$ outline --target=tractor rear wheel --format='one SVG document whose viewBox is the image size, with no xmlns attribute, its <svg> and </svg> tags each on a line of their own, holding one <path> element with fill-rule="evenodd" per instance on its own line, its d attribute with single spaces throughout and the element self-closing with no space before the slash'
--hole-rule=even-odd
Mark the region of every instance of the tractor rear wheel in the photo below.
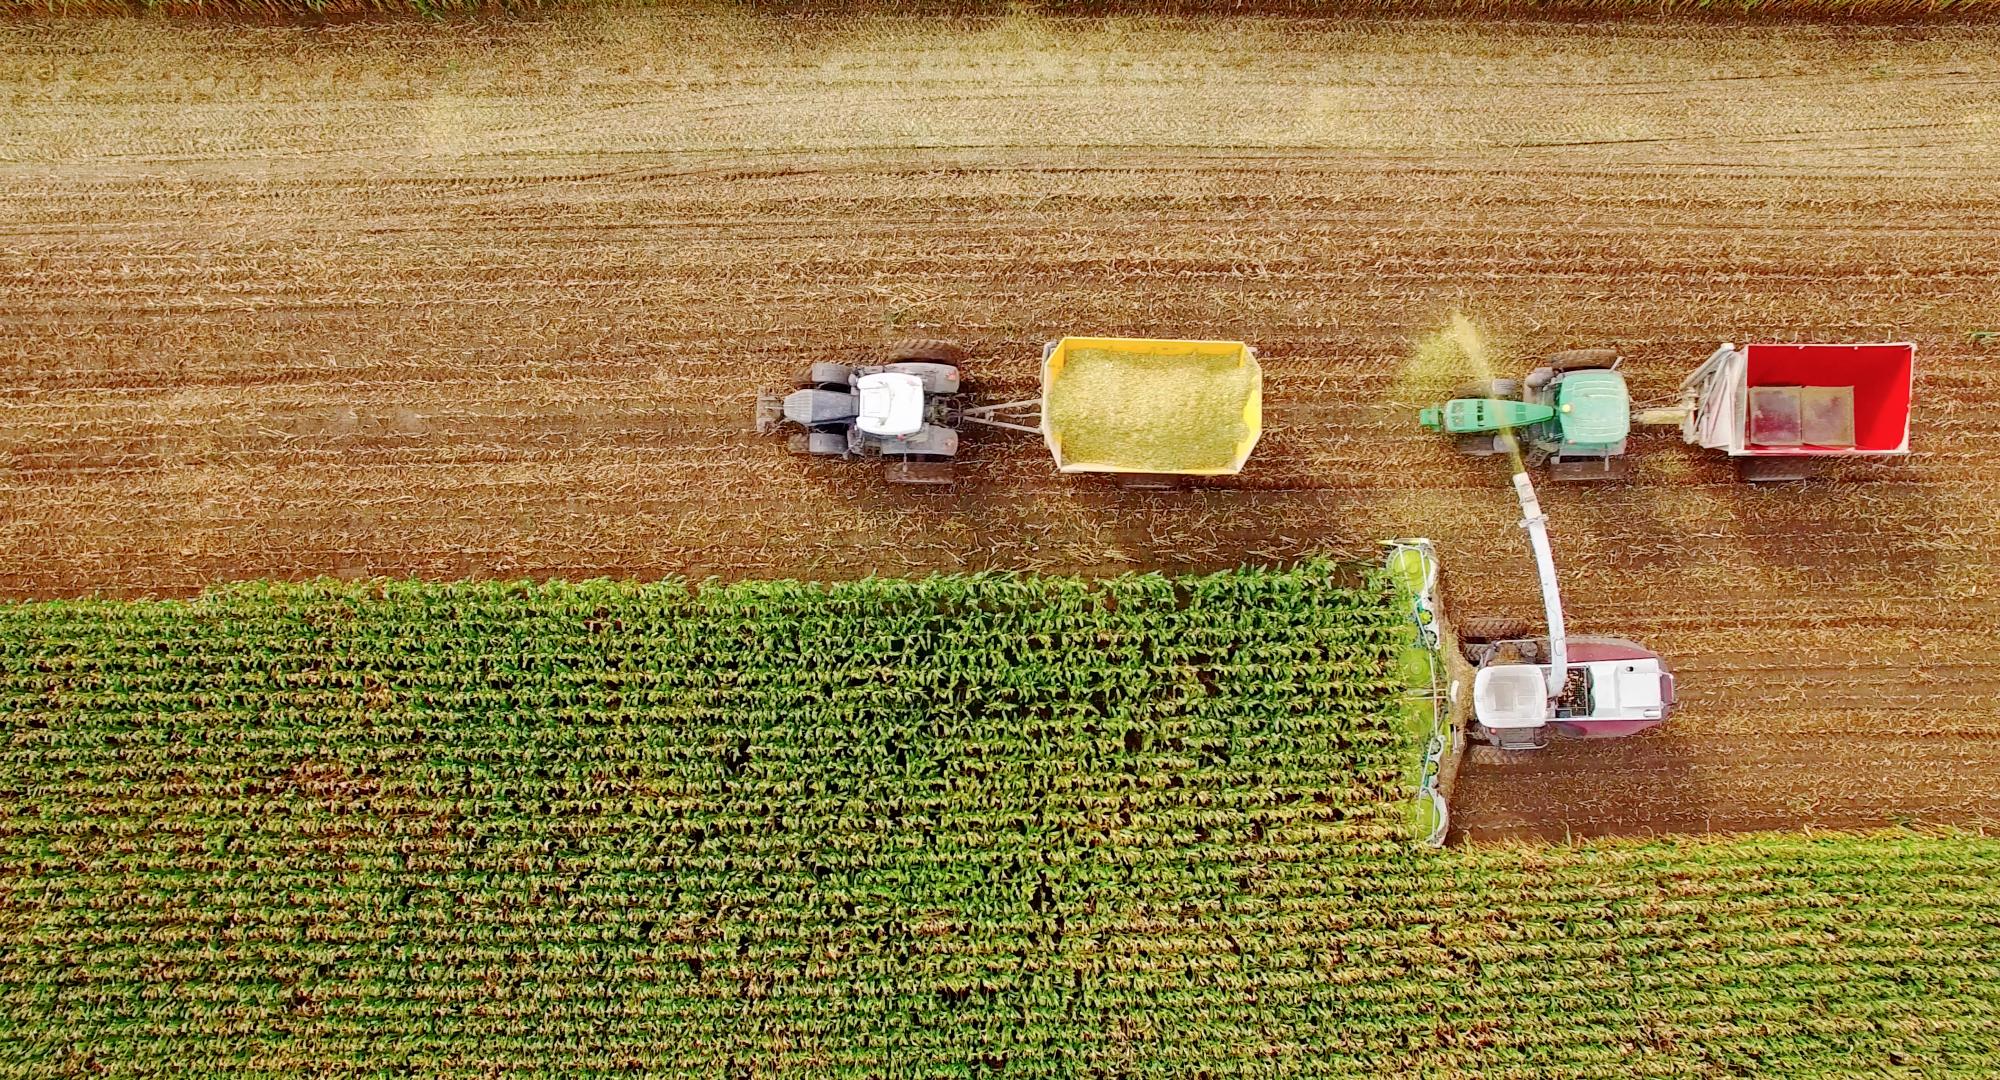
<svg viewBox="0 0 2000 1080">
<path fill-rule="evenodd" d="M 1559 460 L 1551 465 L 1549 470 L 1552 480 L 1568 483 L 1584 483 L 1621 481 L 1628 478 L 1630 470 L 1629 462 L 1622 457 L 1594 458 L 1587 457 Z"/>
<path fill-rule="evenodd" d="M 1454 628 L 1460 641 L 1465 643 L 1482 644 L 1506 640 L 1526 639 L 1531 633 L 1531 625 L 1524 619 L 1493 616 L 1471 616 L 1457 621 Z"/>
<path fill-rule="evenodd" d="M 840 390 L 849 390 L 853 371 L 852 366 L 831 362 L 816 362 L 809 367 L 805 380 L 800 384 L 804 388 L 814 388 Z"/>
<path fill-rule="evenodd" d="M 884 459 L 884 474 L 887 481 L 894 484 L 926 486 L 947 486 L 954 482 L 954 464 L 949 460 L 928 460 L 917 456 Z"/>
<path fill-rule="evenodd" d="M 1547 358 L 1546 364 L 1556 372 L 1608 368 L 1619 359 L 1616 349 L 1596 348 L 1570 350 L 1554 353 Z"/>
<path fill-rule="evenodd" d="M 1515 379 L 1494 379 L 1474 381 L 1462 384 L 1454 389 L 1451 395 L 1452 399 L 1469 398 L 1492 398 L 1504 400 L 1518 399 L 1520 392 L 1520 381 Z"/>
<path fill-rule="evenodd" d="M 967 351 L 957 344 L 939 339 L 907 339 L 892 344 L 888 351 L 886 362 L 924 361 L 955 365 L 963 364 L 968 357 Z"/>
</svg>

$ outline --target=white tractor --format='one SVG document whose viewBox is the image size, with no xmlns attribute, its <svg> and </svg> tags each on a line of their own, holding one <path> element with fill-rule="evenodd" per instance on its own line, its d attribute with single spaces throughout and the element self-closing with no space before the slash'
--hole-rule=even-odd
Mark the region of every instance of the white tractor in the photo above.
<svg viewBox="0 0 2000 1080">
<path fill-rule="evenodd" d="M 813 363 L 792 391 L 768 391 L 758 395 L 756 431 L 768 434 L 788 422 L 800 428 L 788 438 L 788 449 L 795 454 L 844 459 L 881 458 L 887 479 L 898 484 L 949 485 L 958 448 L 964 350 L 955 344 L 934 340 L 910 340 L 893 346 L 881 365 L 854 366 L 829 362 Z"/>
</svg>

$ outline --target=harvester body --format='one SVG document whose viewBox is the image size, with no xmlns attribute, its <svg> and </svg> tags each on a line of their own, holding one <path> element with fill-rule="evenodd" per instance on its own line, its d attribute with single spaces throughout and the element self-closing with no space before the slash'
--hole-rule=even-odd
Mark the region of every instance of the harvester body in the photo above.
<svg viewBox="0 0 2000 1080">
<path fill-rule="evenodd" d="M 1629 735 L 1664 722 L 1674 700 L 1674 681 L 1656 653 L 1624 638 L 1568 635 L 1546 519 L 1524 463 L 1512 476 L 1542 595 L 1547 634 L 1531 638 L 1527 622 L 1471 618 L 1458 625 L 1460 648 L 1474 668 L 1472 734 L 1500 750 L 1539 750 L 1553 738 L 1608 738 Z"/>
<path fill-rule="evenodd" d="M 1657 653 L 1631 641 L 1609 637 L 1577 636 L 1567 639 L 1566 674 L 1554 699 L 1549 696 L 1551 641 L 1547 637 L 1467 644 L 1467 658 L 1479 667 L 1473 685 L 1474 716 L 1480 737 L 1501 749 L 1540 749 L 1553 737 L 1584 739 L 1622 737 L 1659 725 L 1667 719 L 1675 702 L 1674 678 Z"/>
</svg>

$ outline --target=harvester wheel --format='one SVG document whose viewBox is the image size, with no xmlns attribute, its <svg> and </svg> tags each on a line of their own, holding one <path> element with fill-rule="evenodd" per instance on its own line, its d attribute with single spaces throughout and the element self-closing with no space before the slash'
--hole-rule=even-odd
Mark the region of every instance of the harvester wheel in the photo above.
<svg viewBox="0 0 2000 1080">
<path fill-rule="evenodd" d="M 1465 643 L 1482 644 L 1506 640 L 1526 639 L 1532 631 L 1530 624 L 1524 619 L 1495 616 L 1470 616 L 1457 621 L 1455 628 L 1459 640 Z"/>
<path fill-rule="evenodd" d="M 1546 365 L 1557 372 L 1604 368 L 1608 368 L 1619 359 L 1616 349 L 1597 348 L 1570 350 L 1555 353 L 1547 358 Z"/>
<path fill-rule="evenodd" d="M 1526 765 L 1536 763 L 1539 750 L 1516 750 L 1504 749 L 1489 744 L 1475 743 L 1467 747 L 1465 760 L 1469 764 L 1481 767 L 1502 767 Z"/>
<path fill-rule="evenodd" d="M 1456 387 L 1451 394 L 1452 399 L 1469 398 L 1492 398 L 1506 400 L 1518 399 L 1520 392 L 1520 381 L 1515 379 L 1494 379 L 1470 382 Z"/>
<path fill-rule="evenodd" d="M 886 362 L 924 361 L 956 365 L 963 364 L 968 357 L 967 351 L 955 343 L 938 339 L 907 339 L 893 344 L 888 351 Z"/>
</svg>

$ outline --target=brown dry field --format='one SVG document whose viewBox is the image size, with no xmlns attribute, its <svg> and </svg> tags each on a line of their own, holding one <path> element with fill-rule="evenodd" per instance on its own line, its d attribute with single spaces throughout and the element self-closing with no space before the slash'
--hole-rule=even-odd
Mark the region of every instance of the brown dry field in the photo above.
<svg viewBox="0 0 2000 1080">
<path fill-rule="evenodd" d="M 1500 472 L 1455 458 L 1412 423 L 1437 378 L 1413 369 L 1414 342 L 1463 310 L 1509 355 L 1615 342 L 1642 398 L 1662 396 L 1720 339 L 1916 340 L 1921 350 L 1914 455 L 1806 486 L 1738 487 L 1726 462 L 1654 433 L 1637 440 L 1635 480 L 1614 489 L 1546 489 L 1573 628 L 1645 639 L 1678 665 L 1685 706 L 1669 729 L 1638 740 L 1555 749 L 1530 765 L 1469 770 L 1455 810 L 1472 836 L 1829 826 L 1996 817 L 1999 762 L 2000 347 L 1971 336 L 2000 323 L 2000 37 L 1975 29 L 1407 23 L 784 20 L 624 13 L 488 25 L 246 29 L 139 23 L 0 23 L 0 595 L 184 594 L 224 578 L 323 575 L 839 575 L 1003 568 L 1099 573 L 1370 553 L 1379 538 L 1421 533 L 1439 540 L 1464 609 L 1531 615 L 1533 575 Z M 886 491 L 872 469 L 801 463 L 746 431 L 754 389 L 909 334 L 966 340 L 987 393 L 1032 395 L 1040 342 L 1064 332 L 1244 338 L 1266 358 L 1266 439 L 1233 489 L 1141 496 L 1055 475 L 1033 441 L 980 436 L 951 494 Z"/>
</svg>

